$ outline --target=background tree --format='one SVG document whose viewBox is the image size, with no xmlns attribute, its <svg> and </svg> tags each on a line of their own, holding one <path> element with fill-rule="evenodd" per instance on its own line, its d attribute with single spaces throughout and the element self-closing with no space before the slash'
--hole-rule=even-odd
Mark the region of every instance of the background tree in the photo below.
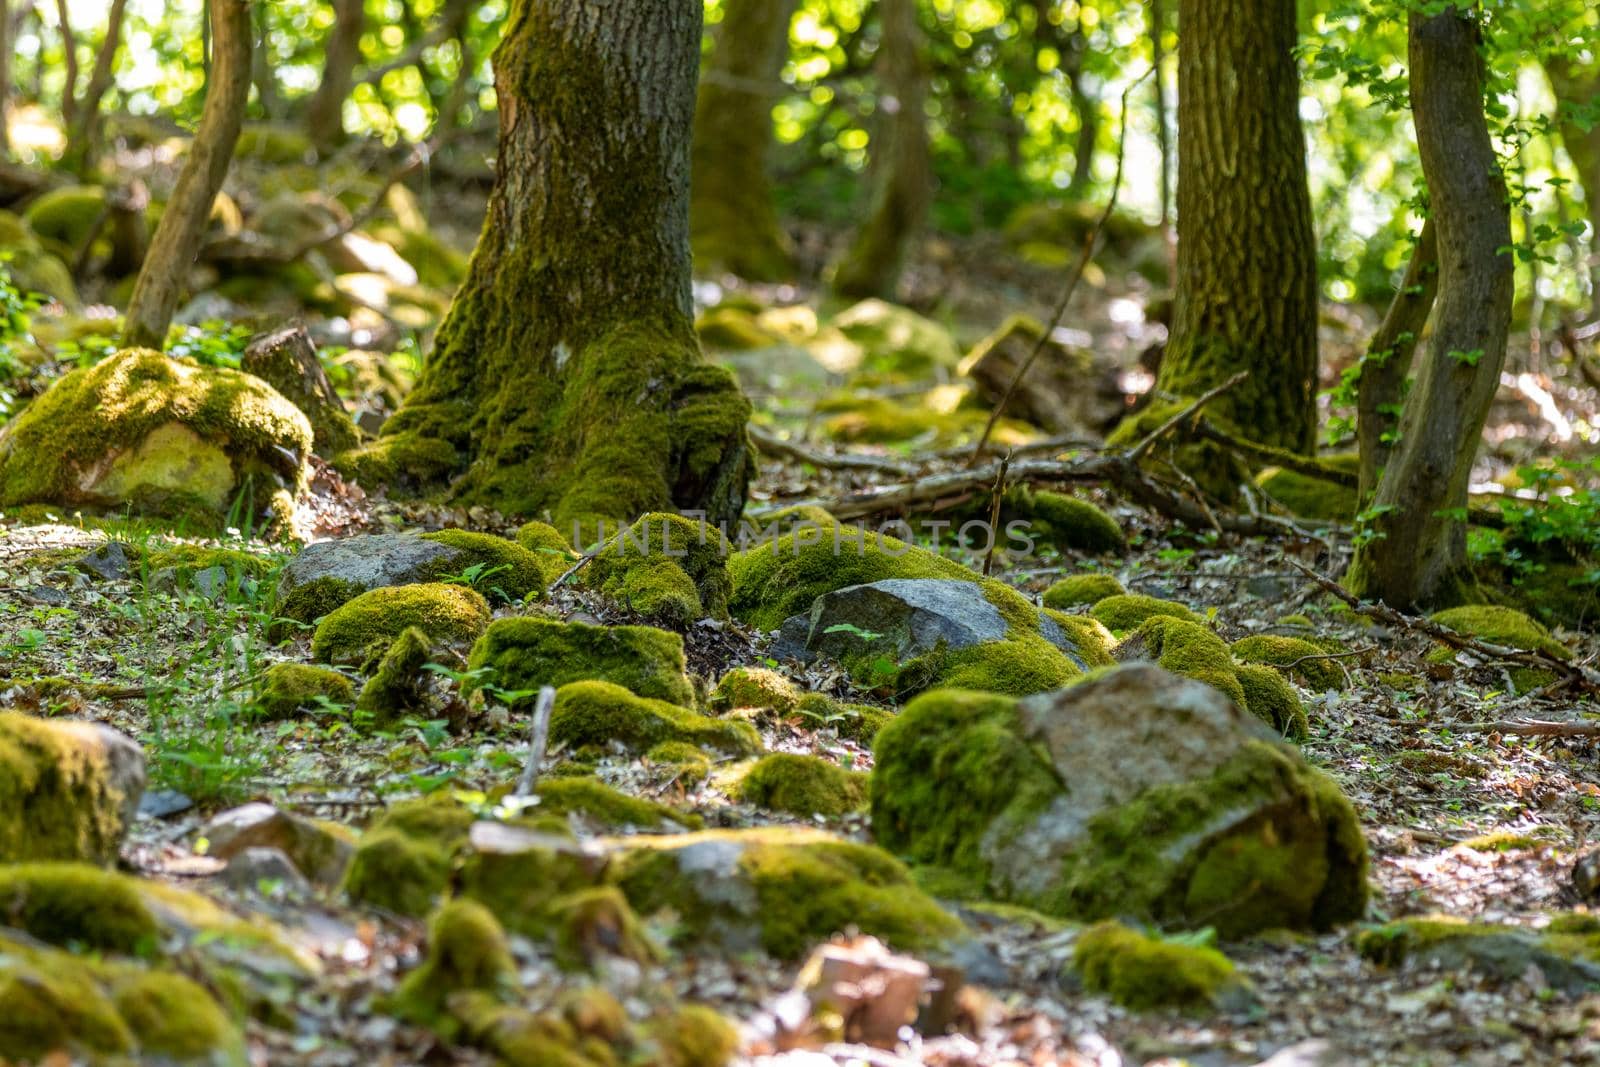
<svg viewBox="0 0 1600 1067">
<path fill-rule="evenodd" d="M 1411 100 L 1437 243 L 1440 276 L 1428 355 L 1402 413 L 1397 444 L 1381 477 L 1346 579 L 1353 592 L 1399 607 L 1440 604 L 1461 599 L 1466 581 L 1465 512 L 1472 464 L 1505 357 L 1513 293 L 1512 239 L 1506 187 L 1485 119 L 1478 27 L 1462 9 L 1453 7 L 1431 17 L 1410 15 Z"/>
<path fill-rule="evenodd" d="M 870 214 L 832 273 L 831 288 L 841 296 L 853 299 L 872 297 L 893 298 L 909 247 L 924 225 L 934 193 L 926 119 L 927 75 L 921 54 L 922 33 L 918 20 L 916 0 L 880 0 L 880 43 L 875 68 L 879 78 L 878 112 L 880 119 L 871 148 L 876 185 Z"/>
<path fill-rule="evenodd" d="M 324 66 L 321 79 L 307 106 L 307 130 L 315 147 L 324 152 L 338 144 L 344 138 L 343 109 L 354 81 L 356 67 L 361 57 L 360 44 L 365 21 L 364 0 L 333 0 L 334 21 L 327 38 Z"/>
<path fill-rule="evenodd" d="M 58 0 L 58 18 L 66 61 L 67 81 L 62 100 L 62 112 L 66 133 L 69 164 L 82 172 L 91 168 L 97 156 L 101 131 L 101 107 L 103 99 L 113 84 L 116 57 L 120 47 L 127 0 L 111 0 L 104 33 L 86 84 L 79 88 L 77 53 L 78 41 L 71 22 L 68 0 Z"/>
<path fill-rule="evenodd" d="M 1315 245 L 1299 106 L 1295 0 L 1185 0 L 1179 5 L 1178 238 L 1175 321 L 1160 368 L 1157 389 L 1173 395 L 1194 396 L 1244 370 L 1250 379 L 1213 403 L 1211 410 L 1235 423 L 1239 431 L 1263 443 L 1307 453 L 1314 449 L 1317 352 L 1317 294 Z"/>
<path fill-rule="evenodd" d="M 794 0 L 729 0 L 699 87 L 693 130 L 690 216 L 691 240 L 699 271 L 725 270 L 753 280 L 774 281 L 789 276 L 793 269 L 792 247 L 778 220 L 768 169 L 772 132 L 771 110 L 787 55 Z"/>
<path fill-rule="evenodd" d="M 126 310 L 123 343 L 130 346 L 163 347 L 176 306 L 186 287 L 189 270 L 194 263 L 214 200 L 225 178 L 241 128 L 251 80 L 251 20 L 248 0 L 209 0 L 211 50 L 204 110 L 176 185 L 163 212 L 138 275 Z"/>
<path fill-rule="evenodd" d="M 700 41 L 700 0 L 640 4 L 632 0 L 521 0 L 514 4 L 494 59 L 500 118 L 498 174 L 469 274 L 442 325 L 418 385 L 377 443 L 351 459 L 357 465 L 436 480 L 459 475 L 452 495 L 515 514 L 550 514 L 560 523 L 624 517 L 667 507 L 704 509 L 713 521 L 733 520 L 742 508 L 751 465 L 743 431 L 749 408 L 727 371 L 703 363 L 693 331 L 688 230 L 689 141 Z"/>
<path fill-rule="evenodd" d="M 1582 187 L 1589 226 L 1591 306 L 1600 310 L 1600 58 L 1586 66 L 1576 60 L 1570 52 L 1562 51 L 1545 57 L 1544 66 L 1557 99 L 1557 123 L 1563 145 L 1577 173 Z"/>
</svg>

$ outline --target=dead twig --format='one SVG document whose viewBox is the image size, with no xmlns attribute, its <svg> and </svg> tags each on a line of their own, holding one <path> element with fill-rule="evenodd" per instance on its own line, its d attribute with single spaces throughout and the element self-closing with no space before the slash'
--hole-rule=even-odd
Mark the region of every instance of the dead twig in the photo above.
<svg viewBox="0 0 1600 1067">
<path fill-rule="evenodd" d="M 998 540 L 994 533 L 998 527 L 1003 499 L 1006 489 L 1006 481 L 1012 455 L 1008 452 L 1001 462 L 993 490 L 989 518 L 989 543 L 984 559 L 982 572 L 986 577 L 991 574 L 995 551 Z"/>
<path fill-rule="evenodd" d="M 1156 443 L 1188 420 L 1195 419 L 1212 400 L 1235 387 L 1248 378 L 1249 371 L 1240 371 L 1225 381 L 1208 390 L 1164 422 L 1135 445 L 1127 454 L 1130 460 L 1137 462 L 1143 458 Z"/>
<path fill-rule="evenodd" d="M 532 795 L 547 747 L 549 723 L 556 694 L 555 687 L 547 685 L 541 688 L 538 694 L 531 729 L 528 757 L 515 794 L 518 799 Z"/>
<path fill-rule="evenodd" d="M 1020 383 L 1060 325 L 1070 301 L 1096 249 L 1104 227 L 1114 212 L 1120 193 L 1124 168 L 1128 120 L 1128 102 L 1130 95 L 1154 70 L 1153 66 L 1127 84 L 1121 96 L 1121 128 L 1118 139 L 1115 174 L 1107 203 L 1086 237 L 1077 260 L 1049 321 L 1040 334 L 1026 358 L 1021 362 L 1000 398 L 993 408 L 986 425 L 972 451 L 969 468 L 981 462 L 990 436 Z"/>
<path fill-rule="evenodd" d="M 1452 732 L 1460 734 L 1478 734 L 1493 733 L 1523 736 L 1558 737 L 1583 737 L 1600 736 L 1600 721 L 1554 721 L 1522 718 L 1448 727 Z"/>
</svg>

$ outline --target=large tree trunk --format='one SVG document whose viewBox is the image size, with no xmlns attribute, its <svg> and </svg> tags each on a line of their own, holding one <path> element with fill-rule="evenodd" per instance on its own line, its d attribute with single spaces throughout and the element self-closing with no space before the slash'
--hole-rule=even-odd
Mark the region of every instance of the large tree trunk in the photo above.
<svg viewBox="0 0 1600 1067">
<path fill-rule="evenodd" d="M 360 41 L 364 24 L 364 0 L 333 0 L 335 20 L 326 43 L 322 78 L 308 105 L 307 129 L 313 144 L 320 152 L 325 152 L 339 144 L 344 139 L 343 107 L 353 85 L 356 66 L 360 58 Z"/>
<path fill-rule="evenodd" d="M 1317 295 L 1315 249 L 1299 103 L 1294 0 L 1181 0 L 1179 7 L 1178 238 L 1175 321 L 1158 376 L 1157 389 L 1180 396 L 1199 395 L 1245 369 L 1250 377 L 1207 408 L 1256 441 L 1306 454 L 1314 450 L 1317 353 Z"/>
<path fill-rule="evenodd" d="M 1465 581 L 1465 511 L 1471 467 L 1504 361 L 1513 294 L 1513 261 L 1505 250 L 1511 242 L 1506 188 L 1485 121 L 1478 28 L 1459 8 L 1429 18 L 1413 13 L 1410 23 L 1411 101 L 1438 247 L 1439 286 L 1428 357 L 1403 409 L 1399 440 L 1380 481 L 1346 580 L 1354 592 L 1403 608 L 1444 604 L 1461 598 Z"/>
<path fill-rule="evenodd" d="M 1583 188 L 1589 225 L 1591 298 L 1592 309 L 1600 312 L 1600 124 L 1585 127 L 1573 118 L 1573 108 L 1583 106 L 1600 96 L 1600 69 L 1585 70 L 1566 56 L 1552 56 L 1545 59 L 1545 68 L 1558 102 L 1558 126 L 1562 140 Z"/>
<path fill-rule="evenodd" d="M 741 511 L 752 462 L 743 429 L 750 409 L 729 372 L 702 362 L 693 330 L 688 231 L 689 142 L 700 42 L 701 0 L 517 0 L 494 58 L 500 125 L 497 178 L 471 268 L 440 330 L 417 387 L 375 443 L 347 455 L 341 463 L 360 477 L 405 480 L 418 489 L 450 479 L 453 498 L 531 517 L 549 514 L 565 533 L 579 525 L 586 540 L 598 519 L 632 519 L 642 512 L 673 507 L 704 510 L 713 522 L 734 520 Z"/>
<path fill-rule="evenodd" d="M 880 119 L 871 148 L 877 181 L 871 214 L 832 274 L 831 288 L 839 295 L 855 299 L 870 297 L 893 299 L 909 248 L 923 227 L 932 200 L 933 184 L 926 119 L 928 76 L 921 54 L 922 32 L 917 19 L 917 0 L 879 0 L 881 34 L 877 67 L 880 88 L 878 104 Z"/>
<path fill-rule="evenodd" d="M 201 120 L 174 189 L 161 218 L 137 278 L 125 317 L 124 344 L 163 348 L 167 330 L 200 247 L 213 202 L 226 176 L 243 119 L 251 80 L 251 21 L 248 0 L 209 0 L 209 21 L 212 50 Z"/>
<path fill-rule="evenodd" d="M 1370 501 L 1398 438 L 1397 430 L 1406 379 L 1410 371 L 1418 342 L 1428 320 L 1438 289 L 1438 265 L 1436 227 L 1430 218 L 1419 235 L 1403 279 L 1362 360 L 1359 373 L 1357 430 L 1359 459 L 1359 501 Z"/>
<path fill-rule="evenodd" d="M 723 270 L 752 280 L 775 281 L 789 276 L 793 269 L 792 250 L 776 214 L 767 166 L 772 136 L 771 108 L 787 54 L 794 0 L 728 0 L 713 52 L 700 85 L 693 126 L 690 213 L 691 240 L 697 267 L 702 273 Z"/>
</svg>

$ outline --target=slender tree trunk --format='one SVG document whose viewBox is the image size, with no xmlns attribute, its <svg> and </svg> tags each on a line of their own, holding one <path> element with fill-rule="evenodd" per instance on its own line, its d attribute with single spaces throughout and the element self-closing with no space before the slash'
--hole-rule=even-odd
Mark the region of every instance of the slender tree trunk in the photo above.
<svg viewBox="0 0 1600 1067">
<path fill-rule="evenodd" d="M 500 125 L 497 178 L 467 280 L 456 295 L 416 388 L 377 441 L 340 459 L 359 478 L 428 487 L 450 480 L 452 497 L 526 516 L 549 514 L 565 533 L 577 524 L 586 539 L 599 519 L 631 520 L 643 512 L 668 508 L 703 509 L 712 521 L 733 521 L 741 511 L 752 462 L 743 430 L 750 409 L 729 372 L 702 361 L 693 331 L 688 230 L 689 144 L 700 43 L 701 0 L 516 0 L 494 58 Z"/>
<path fill-rule="evenodd" d="M 1584 190 L 1586 211 L 1590 228 L 1589 241 L 1590 251 L 1591 310 L 1600 311 L 1600 123 L 1586 128 L 1573 119 L 1571 108 L 1584 105 L 1600 96 L 1600 69 L 1584 70 L 1567 57 L 1547 57 L 1545 68 L 1558 102 L 1558 126 L 1562 140 Z"/>
<path fill-rule="evenodd" d="M 1078 117 L 1079 127 L 1074 143 L 1074 170 L 1068 191 L 1079 196 L 1084 195 L 1092 178 L 1094 155 L 1100 127 L 1099 100 L 1088 90 L 1084 69 L 1088 51 L 1088 40 L 1080 22 L 1064 42 L 1063 55 L 1063 67 L 1068 78 L 1074 113 Z"/>
<path fill-rule="evenodd" d="M 1437 605 L 1459 600 L 1465 589 L 1465 511 L 1470 472 L 1504 361 L 1513 294 L 1513 261 L 1504 250 L 1511 242 L 1506 188 L 1485 120 L 1478 28 L 1458 7 L 1434 16 L 1411 14 L 1409 52 L 1414 123 L 1436 231 L 1439 263 L 1439 286 L 1428 358 L 1404 407 L 1399 440 L 1378 484 L 1362 544 L 1358 545 L 1346 579 L 1353 591 L 1402 608 Z"/>
<path fill-rule="evenodd" d="M 125 317 L 124 344 L 160 348 L 196 257 L 215 196 L 223 184 L 243 120 L 251 79 L 251 22 L 247 0 L 209 0 L 209 13 L 213 48 L 200 123 L 137 278 Z"/>
<path fill-rule="evenodd" d="M 1306 454 L 1314 451 L 1317 354 L 1317 294 L 1315 253 L 1295 59 L 1296 0 L 1181 0 L 1179 7 L 1178 243 L 1175 321 L 1158 376 L 1159 391 L 1194 397 L 1245 369 L 1251 376 L 1207 409 L 1256 441 Z"/>
<path fill-rule="evenodd" d="M 878 178 L 871 214 L 834 270 L 831 286 L 837 294 L 853 299 L 894 296 L 908 250 L 925 223 L 934 190 L 926 118 L 928 76 L 921 53 L 922 32 L 917 19 L 917 0 L 880 0 L 881 40 L 877 64 L 880 88 L 879 109 L 881 120 L 872 146 Z"/>
<path fill-rule="evenodd" d="M 728 0 L 712 54 L 700 84 L 693 126 L 690 211 L 691 241 L 698 269 L 703 272 L 727 271 L 752 280 L 777 281 L 793 273 L 792 249 L 776 215 L 768 166 L 772 134 L 771 110 L 787 55 L 794 0 Z"/>
<path fill-rule="evenodd" d="M 58 29 L 62 39 L 65 82 L 62 97 L 61 110 L 64 128 L 69 129 L 75 126 L 79 75 L 76 35 L 71 24 L 68 0 L 57 0 Z M 37 63 L 36 67 L 42 69 L 43 63 Z"/>
<path fill-rule="evenodd" d="M 252 81 L 256 89 L 258 103 L 263 117 L 271 122 L 282 117 L 282 102 L 277 89 L 276 73 L 273 67 L 271 50 L 268 46 L 270 27 L 268 19 L 269 8 L 267 4 L 257 4 L 253 6 L 253 26 Z"/>
<path fill-rule="evenodd" d="M 120 47 L 127 0 L 112 0 L 109 8 L 105 34 L 95 60 L 88 83 L 72 108 L 73 119 L 68 126 L 68 148 L 69 166 L 84 174 L 92 168 L 99 154 L 102 119 L 101 105 L 114 80 L 116 55 Z M 63 6 L 62 19 L 66 18 Z"/>
<path fill-rule="evenodd" d="M 364 26 L 364 0 L 333 0 L 335 20 L 325 46 L 325 62 L 320 82 L 308 105 L 307 118 L 308 132 L 314 146 L 322 153 L 340 144 L 344 138 L 343 107 L 354 83 L 355 68 L 360 58 L 360 40 Z"/>
<path fill-rule="evenodd" d="M 1437 294 L 1439 273 L 1435 224 L 1430 218 L 1424 225 L 1399 288 L 1372 339 L 1361 364 L 1358 391 L 1359 501 L 1369 502 L 1393 450 L 1403 398 L 1404 384 L 1412 365 L 1417 344 L 1429 318 Z"/>
</svg>

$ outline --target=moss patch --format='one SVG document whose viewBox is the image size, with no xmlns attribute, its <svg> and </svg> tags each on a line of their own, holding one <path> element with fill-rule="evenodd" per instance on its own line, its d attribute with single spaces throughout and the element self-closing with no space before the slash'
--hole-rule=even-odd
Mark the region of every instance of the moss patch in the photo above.
<svg viewBox="0 0 1600 1067">
<path fill-rule="evenodd" d="M 1309 723 L 1304 706 L 1298 695 L 1285 679 L 1274 668 L 1253 664 L 1236 666 L 1234 673 L 1244 693 L 1244 708 L 1289 740 L 1303 741 L 1309 734 Z"/>
<path fill-rule="evenodd" d="M 558 689 L 550 726 L 550 740 L 577 748 L 587 745 L 609 746 L 612 742 L 641 753 L 664 741 L 682 741 L 736 755 L 750 755 L 760 750 L 759 736 L 748 723 L 706 717 L 661 700 L 638 696 L 617 684 L 601 681 L 572 682 Z"/>
<path fill-rule="evenodd" d="M 269 720 L 287 719 L 304 712 L 318 710 L 324 701 L 344 707 L 350 706 L 355 698 L 354 686 L 346 677 L 335 671 L 319 667 L 294 663 L 277 663 L 268 668 L 263 676 L 260 691 L 255 700 L 255 707 L 262 718 Z"/>
<path fill-rule="evenodd" d="M 1130 651 L 1137 652 L 1140 658 L 1149 658 L 1165 669 L 1208 684 L 1224 693 L 1242 708 L 1247 706 L 1246 694 L 1236 674 L 1236 667 L 1225 644 L 1212 630 L 1202 624 L 1166 615 L 1155 615 L 1143 622 L 1118 650 L 1118 659 L 1128 659 Z"/>
<path fill-rule="evenodd" d="M 400 1018 L 425 1025 L 436 1025 L 444 1018 L 447 1001 L 452 995 L 465 991 L 479 991 L 497 994 L 509 993 L 516 985 L 516 969 L 503 932 L 493 913 L 476 901 L 458 898 L 443 905 L 430 921 L 428 952 L 422 964 L 409 973 L 389 1001 L 388 1008 Z"/>
<path fill-rule="evenodd" d="M 123 831 L 123 808 L 126 798 L 115 788 L 104 744 L 95 730 L 84 724 L 46 721 L 16 712 L 0 712 L 0 809 L 8 813 L 0 822 L 0 863 L 33 860 L 89 860 L 108 864 L 115 858 Z"/>
<path fill-rule="evenodd" d="M 731 548 L 718 528 L 675 515 L 652 512 L 618 534 L 589 564 L 584 582 L 645 616 L 660 616 L 680 626 L 707 616 L 725 620 L 730 586 L 725 560 Z"/>
<path fill-rule="evenodd" d="M 456 574 L 464 574 L 474 567 L 479 568 L 479 577 L 472 583 L 474 587 L 501 600 L 533 599 L 542 596 L 546 587 L 545 570 L 548 565 L 544 559 L 520 543 L 482 533 L 452 529 L 423 534 L 421 539 L 445 545 L 458 553 L 439 573 L 425 576 L 437 579 L 454 576 L 443 572 L 447 570 Z"/>
<path fill-rule="evenodd" d="M 167 1057 L 179 1061 L 245 1063 L 244 1039 L 225 1012 L 202 986 L 183 976 L 163 972 L 125 973 L 110 983 L 112 1001 L 145 1058 Z"/>
<path fill-rule="evenodd" d="M 1049 490 L 1034 490 L 1026 486 L 1017 486 L 1006 492 L 1002 505 L 1001 523 L 1017 521 L 1028 523 L 1028 535 L 1064 551 L 1074 550 L 1089 553 L 1121 553 L 1126 551 L 1126 540 L 1121 526 L 1108 514 L 1090 501 Z"/>
<path fill-rule="evenodd" d="M 326 616 L 314 631 L 311 655 L 320 662 L 366 664 L 382 654 L 399 635 L 412 626 L 424 632 L 433 643 L 467 643 L 485 632 L 490 622 L 489 606 L 481 594 L 464 586 L 434 583 L 381 587 L 360 594 Z"/>
<path fill-rule="evenodd" d="M 1115 634 L 1134 630 L 1147 620 L 1158 616 L 1175 618 L 1197 624 L 1203 621 L 1198 615 L 1186 606 L 1180 603 L 1139 594 L 1116 594 L 1095 602 L 1090 614 Z"/>
<path fill-rule="evenodd" d="M 1233 656 L 1242 663 L 1272 666 L 1304 685 L 1319 692 L 1330 690 L 1343 690 L 1346 686 L 1346 678 L 1337 661 L 1325 658 L 1329 653 L 1343 651 L 1337 642 L 1314 643 L 1303 638 L 1261 634 L 1242 638 L 1229 646 Z"/>
<path fill-rule="evenodd" d="M 1551 636 L 1545 627 L 1525 614 L 1512 608 L 1490 605 L 1466 605 L 1439 612 L 1430 617 L 1433 621 L 1469 636 L 1491 643 L 1519 649 L 1541 651 L 1563 660 L 1572 659 L 1572 651 Z M 1527 692 L 1544 686 L 1555 680 L 1554 672 L 1532 667 L 1514 666 L 1507 671 L 1517 692 Z M 1447 647 L 1438 647 L 1427 656 L 1430 662 L 1451 663 L 1457 654 Z"/>
<path fill-rule="evenodd" d="M 1347 523 L 1354 520 L 1357 509 L 1357 488 L 1275 466 L 1262 469 L 1254 481 L 1264 494 L 1294 515 L 1307 519 Z M 1352 454 L 1336 454 L 1318 457 L 1320 461 L 1328 466 L 1354 474 L 1359 471 L 1359 456 Z"/>
<path fill-rule="evenodd" d="M 680 704 L 692 704 L 695 692 L 687 676 L 682 639 L 676 634 L 646 626 L 599 626 L 525 617 L 500 620 L 491 625 L 471 651 L 469 669 L 489 668 L 493 682 L 504 689 L 536 689 L 542 685 L 564 686 L 575 681 L 601 681 L 620 686 L 639 696 Z"/>
<path fill-rule="evenodd" d="M 737 784 L 738 798 L 762 808 L 803 817 L 816 815 L 840 816 L 859 809 L 865 801 L 867 775 L 848 771 L 820 757 L 789 753 L 773 753 L 761 758 L 742 775 Z"/>
<path fill-rule="evenodd" d="M 539 812 L 564 816 L 574 812 L 608 828 L 636 827 L 654 829 L 670 823 L 697 830 L 701 822 L 698 816 L 683 813 L 666 805 L 628 795 L 593 778 L 581 777 L 550 778 L 540 784 L 535 791 L 540 801 Z"/>
<path fill-rule="evenodd" d="M 391 724 L 404 715 L 422 709 L 424 705 L 422 686 L 424 668 L 432 656 L 433 642 L 420 628 L 413 626 L 406 628 L 390 645 L 356 699 L 356 709 L 365 715 L 372 725 L 380 727 Z"/>
<path fill-rule="evenodd" d="M 759 667 L 735 667 L 724 674 L 710 696 L 710 705 L 714 710 L 725 711 L 740 708 L 769 709 L 786 715 L 799 706 L 804 694 L 793 681 L 773 670 Z"/>
<path fill-rule="evenodd" d="M 1196 1014 L 1217 1010 L 1225 1000 L 1244 992 L 1246 987 L 1227 957 L 1213 948 L 1150 937 L 1112 920 L 1094 925 L 1080 935 L 1074 947 L 1074 963 L 1087 990 L 1108 995 L 1112 1000 L 1134 1011 L 1176 1010 Z"/>
<path fill-rule="evenodd" d="M 1045 590 L 1042 599 L 1044 606 L 1054 609 L 1064 610 L 1080 606 L 1092 605 L 1108 598 L 1125 594 L 1125 589 L 1113 575 L 1102 573 L 1088 573 L 1068 576 L 1057 581 Z"/>
<path fill-rule="evenodd" d="M 517 529 L 515 536 L 517 543 L 535 555 L 540 566 L 543 587 L 547 588 L 565 572 L 579 557 L 565 537 L 554 527 L 547 523 L 532 520 Z"/>
</svg>

